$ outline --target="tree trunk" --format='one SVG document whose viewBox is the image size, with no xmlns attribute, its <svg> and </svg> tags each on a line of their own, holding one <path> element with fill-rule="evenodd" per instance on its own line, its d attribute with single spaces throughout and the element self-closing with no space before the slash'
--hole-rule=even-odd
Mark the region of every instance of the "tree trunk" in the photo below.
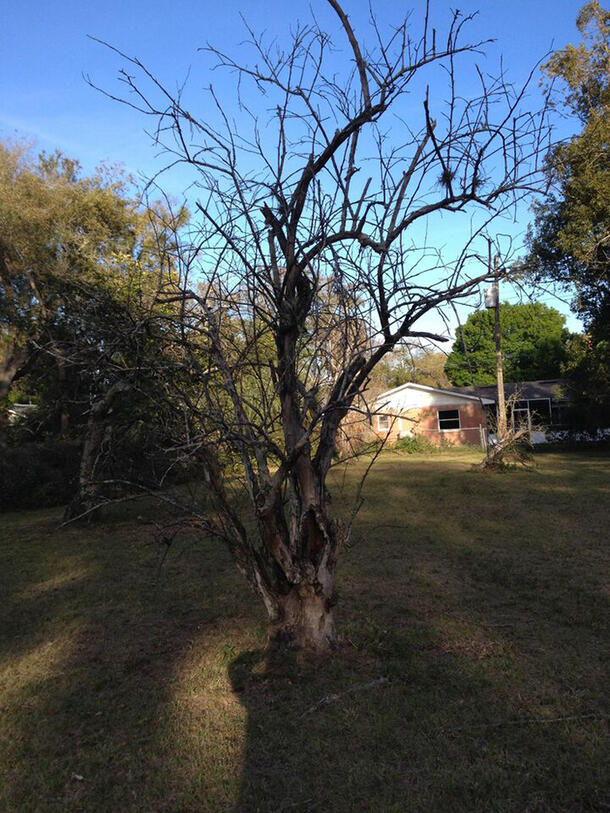
<svg viewBox="0 0 610 813">
<path fill-rule="evenodd" d="M 0 354 L 0 398 L 5 398 L 8 394 L 14 380 L 25 365 L 28 360 L 29 355 L 25 348 L 20 348 L 16 345 L 12 345 L 4 352 Z"/>
<path fill-rule="evenodd" d="M 266 517 L 267 521 L 260 526 L 261 535 L 274 562 L 272 568 L 267 570 L 267 578 L 259 580 L 259 593 L 264 582 L 264 599 L 269 615 L 269 647 L 304 649 L 320 652 L 328 651 L 338 642 L 333 614 L 337 547 L 342 537 L 342 530 L 328 515 L 329 506 L 326 501 L 320 501 L 315 509 L 310 505 L 304 511 L 301 505 L 291 531 L 279 509 Z M 286 542 L 282 544 L 282 534 Z"/>
<path fill-rule="evenodd" d="M 80 462 L 78 489 L 76 494 L 66 509 L 64 515 L 64 521 L 68 521 L 85 514 L 89 514 L 95 506 L 98 498 L 98 486 L 94 480 L 102 446 L 107 429 L 107 418 L 117 398 L 130 389 L 129 385 L 124 382 L 118 382 L 111 387 L 100 401 L 95 404 L 91 409 Z"/>
<path fill-rule="evenodd" d="M 12 383 L 28 361 L 28 352 L 24 349 L 12 344 L 4 353 L 0 354 L 0 444 L 4 443 L 3 437 L 9 423 L 8 416 L 8 396 Z"/>
<path fill-rule="evenodd" d="M 67 437 L 69 426 L 69 413 L 67 399 L 67 368 L 65 359 L 58 348 L 55 348 L 58 372 L 59 400 L 60 413 L 59 417 L 60 421 L 60 437 Z"/>
<path fill-rule="evenodd" d="M 279 647 L 311 650 L 325 653 L 337 643 L 337 637 L 331 596 L 322 595 L 310 584 L 295 585 L 286 595 L 277 596 L 277 613 L 270 619 L 269 632 L 269 647 Z"/>
</svg>

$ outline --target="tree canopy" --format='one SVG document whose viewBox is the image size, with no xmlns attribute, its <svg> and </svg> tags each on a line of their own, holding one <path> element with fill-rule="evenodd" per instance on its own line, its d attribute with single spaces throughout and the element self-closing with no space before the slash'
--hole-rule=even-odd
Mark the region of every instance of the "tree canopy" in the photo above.
<svg viewBox="0 0 610 813">
<path fill-rule="evenodd" d="M 409 382 L 440 388 L 447 387 L 450 383 L 445 371 L 445 366 L 447 359 L 447 354 L 430 346 L 409 346 L 397 350 L 377 366 L 371 377 L 371 389 L 379 392 L 393 388 Z"/>
<path fill-rule="evenodd" d="M 588 336 L 575 344 L 566 369 L 573 381 L 574 395 L 579 404 L 578 413 L 586 417 L 586 423 L 591 426 L 607 425 L 610 415 L 610 13 L 594 0 L 582 8 L 576 21 L 582 38 L 577 46 L 570 45 L 554 53 L 544 67 L 545 75 L 557 85 L 558 103 L 576 117 L 581 126 L 578 133 L 552 150 L 547 158 L 547 176 L 552 189 L 550 195 L 535 206 L 535 223 L 529 233 L 530 252 L 526 262 L 535 281 L 556 284 L 576 291 L 571 307 L 583 319 Z"/>
<path fill-rule="evenodd" d="M 521 304 L 501 303 L 500 308 L 501 340 L 505 380 L 511 382 L 552 378 L 561 376 L 561 366 L 566 357 L 566 343 L 570 335 L 565 326 L 565 317 L 556 310 L 541 303 Z M 446 362 L 445 371 L 452 384 L 457 386 L 478 385 L 491 385 L 496 383 L 496 362 L 494 332 L 494 310 L 483 310 L 472 313 L 463 325 L 457 328 L 455 342 Z"/>
<path fill-rule="evenodd" d="M 547 159 L 547 175 L 551 188 L 550 196 L 535 206 L 535 223 L 529 234 L 530 251 L 528 265 L 536 279 L 554 281 L 563 285 L 575 285 L 576 291 L 573 307 L 583 318 L 586 326 L 593 334 L 608 337 L 610 322 L 610 11 L 606 11 L 594 0 L 583 7 L 576 21 L 583 40 L 578 46 L 570 45 L 554 53 L 544 67 L 547 77 L 559 86 L 559 103 L 576 116 L 582 126 L 578 133 L 552 150 Z"/>
<path fill-rule="evenodd" d="M 102 167 L 89 177 L 83 174 L 77 161 L 57 153 L 36 155 L 21 144 L 0 143 L 0 443 L 16 445 L 26 440 L 53 444 L 59 459 L 63 459 L 65 447 L 81 449 L 79 485 L 67 513 L 72 517 L 91 509 L 100 494 L 95 482 L 110 476 L 133 481 L 149 480 L 159 461 L 159 437 L 170 443 L 175 427 L 170 428 L 165 375 L 170 357 L 173 366 L 177 354 L 168 350 L 176 304 L 161 301 L 161 296 L 171 296 L 175 286 L 174 259 L 177 231 L 187 218 L 181 206 L 173 214 L 165 203 L 144 203 L 127 177 L 118 170 Z M 37 409 L 12 427 L 8 423 L 8 403 L 22 396 L 34 399 Z"/>
<path fill-rule="evenodd" d="M 129 178 L 119 171 L 103 167 L 91 176 L 84 176 L 78 162 L 59 153 L 35 155 L 22 144 L 0 143 L 0 398 L 5 398 L 19 380 L 28 374 L 27 395 L 38 395 L 66 430 L 71 411 L 86 414 L 89 401 L 110 385 L 119 369 L 133 365 L 146 340 L 144 332 L 136 329 L 156 307 L 157 293 L 172 281 L 167 267 L 168 241 L 185 215 L 181 212 L 174 218 L 160 205 L 144 206 L 131 188 Z"/>
</svg>

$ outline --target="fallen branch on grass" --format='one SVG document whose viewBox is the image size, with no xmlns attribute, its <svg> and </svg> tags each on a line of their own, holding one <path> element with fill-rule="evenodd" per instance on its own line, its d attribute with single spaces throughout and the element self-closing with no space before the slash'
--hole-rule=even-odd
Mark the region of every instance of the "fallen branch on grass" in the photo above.
<svg viewBox="0 0 610 813">
<path fill-rule="evenodd" d="M 366 690 L 378 686 L 389 683 L 387 678 L 381 677 L 367 683 L 357 685 L 340 693 L 331 694 L 324 697 L 319 701 L 304 712 L 303 717 L 315 711 L 323 706 L 336 701 L 347 695 Z"/>
</svg>

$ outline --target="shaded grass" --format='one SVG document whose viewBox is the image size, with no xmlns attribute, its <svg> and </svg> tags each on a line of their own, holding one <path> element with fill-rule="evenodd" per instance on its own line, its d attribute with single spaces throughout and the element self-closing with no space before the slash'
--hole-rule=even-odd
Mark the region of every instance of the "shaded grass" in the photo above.
<svg viewBox="0 0 610 813">
<path fill-rule="evenodd" d="M 4 810 L 313 811 L 608 810 L 607 671 L 603 658 L 607 637 L 610 460 L 604 456 L 561 454 L 539 456 L 537 471 L 490 475 L 470 470 L 478 454 L 457 451 L 429 458 L 383 454 L 369 481 L 365 502 L 340 571 L 338 618 L 346 640 L 336 658 L 322 662 L 264 663 L 264 619 L 256 598 L 245 590 L 224 549 L 191 533 L 178 540 L 159 571 L 160 551 L 149 525 L 123 514 L 95 526 L 57 530 L 58 511 L 4 515 L 0 527 L 0 590 L 3 597 L 0 645 L 0 805 Z M 344 483 L 348 493 L 362 471 L 351 465 Z"/>
</svg>

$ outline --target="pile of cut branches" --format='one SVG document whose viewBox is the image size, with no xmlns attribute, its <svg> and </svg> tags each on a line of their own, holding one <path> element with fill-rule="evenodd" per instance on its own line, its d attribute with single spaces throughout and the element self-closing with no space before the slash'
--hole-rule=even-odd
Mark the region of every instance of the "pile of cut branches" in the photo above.
<svg viewBox="0 0 610 813">
<path fill-rule="evenodd" d="M 494 442 L 488 442 L 486 456 L 476 467 L 485 470 L 499 471 L 521 467 L 528 469 L 533 468 L 533 449 L 531 439 L 532 432 L 542 428 L 533 425 L 528 418 L 528 424 L 517 422 L 515 413 L 518 401 L 522 398 L 520 391 L 516 391 L 508 399 L 506 405 L 507 420 L 504 426 L 500 425 L 499 416 L 495 417 L 490 428 L 491 433 L 496 436 Z"/>
<path fill-rule="evenodd" d="M 505 470 L 509 468 L 521 466 L 528 469 L 533 468 L 533 455 L 529 428 L 524 426 L 509 427 L 502 438 L 498 437 L 495 443 L 489 443 L 485 457 L 477 467 L 486 470 Z"/>
</svg>

